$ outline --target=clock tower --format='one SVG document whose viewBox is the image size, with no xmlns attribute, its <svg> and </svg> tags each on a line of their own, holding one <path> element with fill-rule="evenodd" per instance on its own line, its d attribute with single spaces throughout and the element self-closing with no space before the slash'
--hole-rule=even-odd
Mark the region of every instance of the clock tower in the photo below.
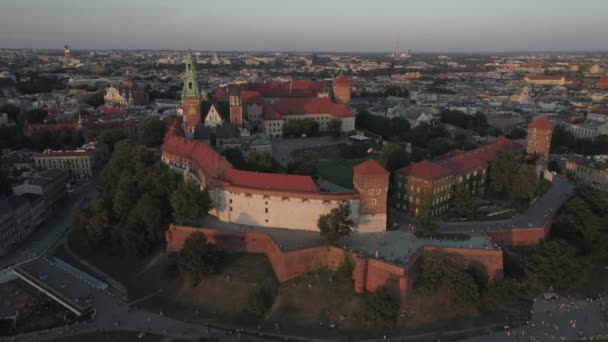
<svg viewBox="0 0 608 342">
<path fill-rule="evenodd" d="M 186 68 L 182 76 L 184 82 L 182 92 L 182 105 L 184 129 L 187 137 L 192 137 L 196 126 L 201 123 L 201 102 L 202 98 L 199 89 L 197 75 L 194 62 L 191 54 L 187 54 L 185 61 Z"/>
</svg>

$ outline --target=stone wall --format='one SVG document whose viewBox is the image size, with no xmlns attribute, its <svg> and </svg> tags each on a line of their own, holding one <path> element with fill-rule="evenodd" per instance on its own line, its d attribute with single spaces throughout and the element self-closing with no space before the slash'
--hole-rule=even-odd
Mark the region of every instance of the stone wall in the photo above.
<svg viewBox="0 0 608 342">
<path fill-rule="evenodd" d="M 278 280 L 284 282 L 310 272 L 326 268 L 336 271 L 344 260 L 347 251 L 333 246 L 320 246 L 292 251 L 284 252 L 269 235 L 264 233 L 250 232 L 223 231 L 211 229 L 172 225 L 166 233 L 167 251 L 172 252 L 179 251 L 187 237 L 194 232 L 202 232 L 207 238 L 208 242 L 215 244 L 221 249 L 237 252 L 262 253 L 267 255 Z M 472 265 L 482 268 L 490 279 L 502 278 L 503 272 L 502 252 L 498 250 L 485 250 L 450 248 L 443 248 L 427 246 L 415 254 L 407 265 L 401 266 L 387 263 L 380 260 L 367 258 L 363 256 L 351 253 L 356 265 L 353 271 L 354 288 L 357 293 L 368 291 L 373 292 L 384 287 L 399 300 L 404 306 L 410 289 L 414 283 L 424 251 L 437 250 L 452 256 L 464 269 Z"/>
<path fill-rule="evenodd" d="M 210 229 L 172 225 L 166 233 L 167 251 L 172 252 L 179 251 L 189 235 L 195 232 L 202 232 L 207 238 L 208 242 L 217 245 L 220 249 L 238 252 L 263 253 L 267 255 L 278 280 L 282 282 L 298 277 L 306 273 L 326 268 L 336 271 L 344 260 L 347 251 L 333 246 L 321 246 L 292 251 L 284 252 L 280 248 L 268 234 L 252 232 L 233 232 Z M 407 293 L 407 276 L 404 268 L 373 259 L 369 259 L 353 254 L 356 266 L 353 275 L 355 290 L 359 293 L 367 291 L 373 292 L 380 288 L 385 287 L 404 304 Z"/>
</svg>

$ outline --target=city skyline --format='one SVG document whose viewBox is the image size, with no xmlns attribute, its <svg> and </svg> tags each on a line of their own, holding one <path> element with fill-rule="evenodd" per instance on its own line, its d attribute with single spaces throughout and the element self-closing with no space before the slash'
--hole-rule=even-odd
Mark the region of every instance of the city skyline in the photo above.
<svg viewBox="0 0 608 342">
<path fill-rule="evenodd" d="M 444 52 L 602 51 L 608 47 L 608 38 L 603 33 L 608 27 L 602 15 L 607 4 L 595 1 L 537 1 L 529 4 L 521 0 L 488 4 L 480 0 L 434 3 L 418 1 L 399 2 L 387 0 L 373 2 L 339 0 L 328 3 L 317 1 L 284 4 L 274 0 L 259 1 L 254 5 L 244 1 L 234 1 L 227 3 L 205 3 L 185 0 L 168 3 L 157 1 L 130 1 L 126 4 L 115 0 L 106 1 L 102 3 L 61 0 L 52 2 L 7 0 L 4 4 L 0 19 L 5 24 L 0 33 L 0 48 L 57 48 L 67 43 L 76 49 L 157 49 L 243 51 L 379 52 L 411 49 L 415 51 Z"/>
</svg>

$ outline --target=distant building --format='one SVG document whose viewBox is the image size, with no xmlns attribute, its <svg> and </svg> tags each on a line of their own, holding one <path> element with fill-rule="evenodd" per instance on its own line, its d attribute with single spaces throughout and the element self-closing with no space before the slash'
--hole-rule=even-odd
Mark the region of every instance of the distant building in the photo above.
<svg viewBox="0 0 608 342">
<path fill-rule="evenodd" d="M 528 125 L 527 142 L 527 147 L 526 152 L 531 157 L 536 157 L 545 163 L 548 159 L 550 150 L 552 134 L 555 126 L 545 117 L 541 116 Z"/>
<path fill-rule="evenodd" d="M 110 106 L 121 106 L 144 105 L 149 103 L 148 95 L 143 88 L 140 87 L 128 76 L 120 85 L 107 87 L 104 97 L 105 103 Z"/>
<path fill-rule="evenodd" d="M 579 183 L 589 186 L 602 193 L 608 196 L 608 163 L 605 161 L 596 161 L 592 159 L 580 157 L 577 156 L 566 161 L 566 172 L 568 177 Z"/>
<path fill-rule="evenodd" d="M 46 211 L 43 198 L 37 195 L 27 195 L 21 196 L 13 195 L 9 197 L 0 198 L 0 255 L 3 255 L 11 251 L 16 245 L 24 240 L 34 232 L 34 231 L 44 220 Z"/>
<path fill-rule="evenodd" d="M 608 90 L 608 76 L 603 76 L 605 77 L 600 77 L 596 83 L 595 86 L 596 89 L 604 90 Z"/>
<path fill-rule="evenodd" d="M 92 177 L 100 169 L 102 165 L 109 157 L 109 152 L 106 145 L 98 143 L 91 143 L 83 145 L 81 148 L 74 150 L 61 151 L 47 150 L 34 157 L 34 163 L 36 168 L 41 169 L 61 169 L 66 171 L 69 176 L 76 177 L 83 177 L 81 176 Z"/>
<path fill-rule="evenodd" d="M 601 125 L 606 123 L 599 121 L 586 121 L 578 123 L 567 123 L 566 126 L 567 130 L 573 134 L 576 138 L 581 139 L 585 139 L 594 140 L 600 133 L 598 129 Z"/>
<path fill-rule="evenodd" d="M 13 193 L 16 195 L 23 195 L 28 194 L 41 196 L 43 199 L 47 218 L 52 211 L 56 209 L 67 196 L 67 185 L 68 175 L 65 171 L 58 169 L 50 169 L 40 172 L 35 176 L 27 180 L 22 184 L 13 187 Z"/>
<path fill-rule="evenodd" d="M 608 108 L 598 107 L 594 107 L 587 110 L 587 119 L 590 120 L 597 121 L 608 122 Z"/>
<path fill-rule="evenodd" d="M 548 86 L 561 86 L 565 85 L 569 82 L 564 77 L 556 76 L 546 76 L 539 75 L 535 76 L 526 76 L 524 79 L 525 82 L 530 84 Z"/>
</svg>

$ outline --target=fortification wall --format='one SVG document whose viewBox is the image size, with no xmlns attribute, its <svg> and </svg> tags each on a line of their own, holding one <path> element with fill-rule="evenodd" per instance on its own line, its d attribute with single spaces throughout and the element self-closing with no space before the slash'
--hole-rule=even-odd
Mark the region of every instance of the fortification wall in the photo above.
<svg viewBox="0 0 608 342">
<path fill-rule="evenodd" d="M 487 275 L 490 280 L 501 279 L 503 275 L 503 254 L 501 250 L 468 249 L 456 248 L 446 248 L 430 246 L 423 247 L 423 251 L 438 251 L 445 253 L 458 263 L 463 268 L 467 268 L 471 266 L 475 266 L 483 270 Z"/>
</svg>

